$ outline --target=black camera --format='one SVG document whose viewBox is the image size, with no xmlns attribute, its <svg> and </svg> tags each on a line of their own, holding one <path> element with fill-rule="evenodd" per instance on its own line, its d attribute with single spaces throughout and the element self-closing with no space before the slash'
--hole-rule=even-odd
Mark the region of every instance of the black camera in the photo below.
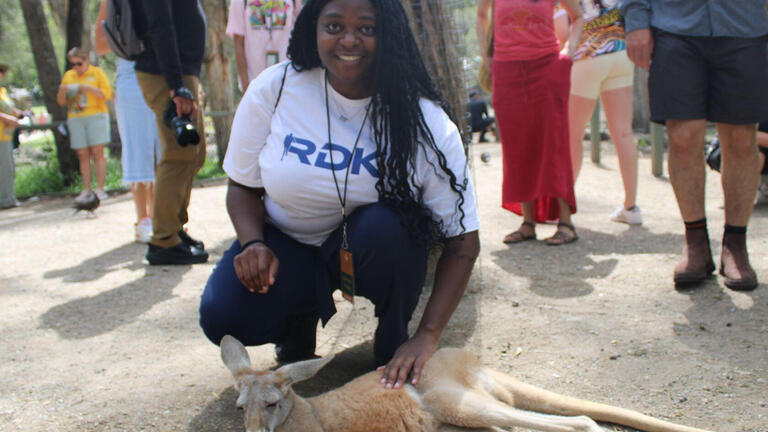
<svg viewBox="0 0 768 432">
<path fill-rule="evenodd" d="M 164 124 L 173 130 L 176 140 L 180 146 L 185 147 L 189 145 L 197 145 L 200 141 L 200 136 L 192 121 L 188 115 L 178 116 L 176 106 L 172 98 L 164 114 Z M 190 91 L 183 87 L 175 91 L 176 96 L 181 96 L 193 100 L 195 100 Z"/>
</svg>

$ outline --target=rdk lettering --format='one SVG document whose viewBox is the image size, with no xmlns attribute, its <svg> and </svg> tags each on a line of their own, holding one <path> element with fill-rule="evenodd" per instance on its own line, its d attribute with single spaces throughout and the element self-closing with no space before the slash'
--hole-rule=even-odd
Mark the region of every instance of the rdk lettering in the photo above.
<svg viewBox="0 0 768 432">
<path fill-rule="evenodd" d="M 333 165 L 329 152 L 330 146 L 326 142 L 318 152 L 317 145 L 309 140 L 293 136 L 293 134 L 288 134 L 284 141 L 284 149 L 281 161 L 290 153 L 294 154 L 302 164 L 315 166 L 319 168 L 338 171 L 345 170 L 351 162 L 352 165 L 350 169 L 351 174 L 358 175 L 362 167 L 373 177 L 378 178 L 378 171 L 376 165 L 376 153 L 374 152 L 364 156 L 364 150 L 360 148 L 355 150 L 354 155 L 346 148 L 339 145 L 333 145 Z"/>
</svg>

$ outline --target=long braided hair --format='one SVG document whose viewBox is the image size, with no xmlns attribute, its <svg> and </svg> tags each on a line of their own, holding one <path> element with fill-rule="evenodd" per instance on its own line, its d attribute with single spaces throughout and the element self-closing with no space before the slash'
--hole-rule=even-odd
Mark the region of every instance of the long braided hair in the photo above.
<svg viewBox="0 0 768 432">
<path fill-rule="evenodd" d="M 428 156 L 431 151 L 435 156 L 438 166 L 432 166 L 436 175 L 444 174 L 456 196 L 456 210 L 460 214 L 459 223 L 464 230 L 464 214 L 463 206 L 468 180 L 459 183 L 455 174 L 447 166 L 446 157 L 438 147 L 427 125 L 419 104 L 420 98 L 426 98 L 439 104 L 454 123 L 458 124 L 447 103 L 427 71 L 410 28 L 407 15 L 399 0 L 369 0 L 376 10 L 376 48 L 374 64 L 374 86 L 369 114 L 373 128 L 379 175 L 376 185 L 380 200 L 399 212 L 411 236 L 428 244 L 442 243 L 445 239 L 442 224 L 434 221 L 429 210 L 421 202 L 421 191 L 412 189 L 415 157 L 420 145 Z M 289 42 L 288 55 L 295 70 L 301 71 L 323 66 L 317 50 L 317 21 L 322 10 L 331 0 L 307 0 L 297 19 Z"/>
</svg>

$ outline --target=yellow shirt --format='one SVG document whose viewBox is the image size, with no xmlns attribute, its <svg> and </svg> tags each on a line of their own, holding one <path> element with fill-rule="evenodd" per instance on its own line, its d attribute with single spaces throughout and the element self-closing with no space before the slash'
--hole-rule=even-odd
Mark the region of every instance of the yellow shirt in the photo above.
<svg viewBox="0 0 768 432">
<path fill-rule="evenodd" d="M 108 79 L 101 68 L 88 64 L 88 68 L 83 75 L 78 75 L 76 71 L 71 69 L 64 73 L 61 85 L 86 84 L 101 89 L 106 97 L 102 99 L 90 93 L 84 92 L 76 88 L 71 88 L 67 93 L 68 118 L 72 118 L 83 117 L 103 113 L 108 113 L 108 109 L 106 103 L 112 96 L 112 92 Z"/>
<path fill-rule="evenodd" d="M 14 104 L 12 100 L 9 96 L 6 87 L 0 87 L 0 112 L 5 113 L 3 114 L 13 115 L 13 110 Z M 3 122 L 0 122 L 0 141 L 11 141 L 14 129 Z"/>
</svg>

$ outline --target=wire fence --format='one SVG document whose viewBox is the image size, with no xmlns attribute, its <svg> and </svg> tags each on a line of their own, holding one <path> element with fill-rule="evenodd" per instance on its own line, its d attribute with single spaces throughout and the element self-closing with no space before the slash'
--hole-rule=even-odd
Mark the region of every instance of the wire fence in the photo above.
<svg viewBox="0 0 768 432">
<path fill-rule="evenodd" d="M 437 85 L 443 94 L 456 117 L 466 145 L 472 135 L 468 131 L 468 120 L 466 115 L 467 85 L 468 80 L 464 68 L 466 53 L 464 42 L 465 29 L 460 28 L 457 24 L 456 14 L 461 4 L 460 0 L 402 0 L 403 4 L 411 19 L 412 27 L 426 65 Z"/>
</svg>

